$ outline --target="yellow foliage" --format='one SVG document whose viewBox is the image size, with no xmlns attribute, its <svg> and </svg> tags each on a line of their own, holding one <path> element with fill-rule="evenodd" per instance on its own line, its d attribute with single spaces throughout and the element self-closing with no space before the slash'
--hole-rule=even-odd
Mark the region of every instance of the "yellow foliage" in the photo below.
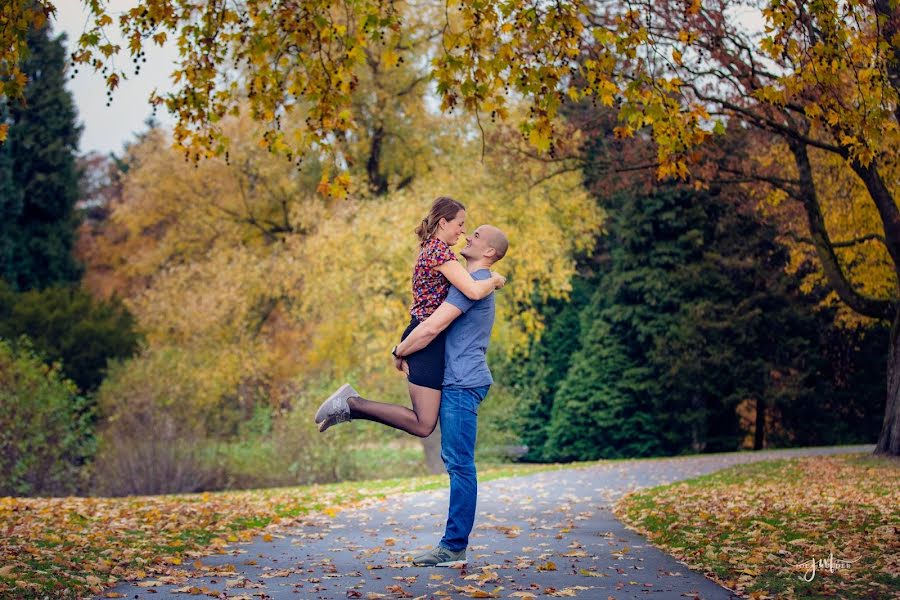
<svg viewBox="0 0 900 600">
<path fill-rule="evenodd" d="M 884 236 L 882 221 L 874 204 L 863 184 L 841 157 L 820 150 L 810 150 L 810 157 L 817 195 L 830 240 L 835 244 L 874 235 Z M 785 194 L 780 190 L 769 188 L 758 192 L 764 212 L 776 215 L 789 234 L 782 240 L 790 250 L 789 273 L 796 274 L 806 265 L 811 263 L 817 267 L 811 271 L 804 270 L 801 289 L 806 292 L 829 286 L 814 247 L 809 241 L 809 231 L 805 214 L 797 202 L 786 202 Z M 895 294 L 898 284 L 892 262 L 884 244 L 877 239 L 867 239 L 857 244 L 835 247 L 835 253 L 844 272 L 854 288 L 869 296 L 889 299 Z M 758 152 L 754 158 L 764 169 L 776 165 L 785 170 L 782 175 L 790 177 L 795 175 L 789 167 L 793 162 L 786 147 L 775 143 Z M 867 322 L 867 318 L 855 313 L 832 292 L 824 299 L 823 304 L 838 306 L 838 320 L 849 326 Z M 900 197 L 900 169 L 895 165 L 889 165 L 891 191 L 894 198 Z"/>
<path fill-rule="evenodd" d="M 299 173 L 290 164 L 256 147 L 253 128 L 246 119 L 224 125 L 233 137 L 230 165 L 219 159 L 192 165 L 171 148 L 160 133 L 149 136 L 135 148 L 125 183 L 125 201 L 114 208 L 112 219 L 119 236 L 104 242 L 111 268 L 131 283 L 121 290 L 145 331 L 150 348 L 174 346 L 204 359 L 186 377 L 192 381 L 227 381 L 232 388 L 247 380 L 261 381 L 276 391 L 289 381 L 350 374 L 378 389 L 397 389 L 403 382 L 389 364 L 387 353 L 409 321 L 412 268 L 419 248 L 413 230 L 437 195 L 452 195 L 468 207 L 467 231 L 487 222 L 505 229 L 511 241 L 511 251 L 495 269 L 508 277 L 508 285 L 499 292 L 494 345 L 508 352 L 523 348 L 543 328 L 535 303 L 568 294 L 576 254 L 590 248 L 602 222 L 602 212 L 583 189 L 577 172 L 552 176 L 545 162 L 493 159 L 482 165 L 476 152 L 461 147 L 403 189 L 373 199 L 350 186 L 347 198 L 327 201 L 315 193 L 318 173 Z"/>
<path fill-rule="evenodd" d="M 449 194 L 467 205 L 467 232 L 481 224 L 491 223 L 506 231 L 511 241 L 509 254 L 494 269 L 508 277 L 510 283 L 498 293 L 498 316 L 495 339 L 507 352 L 522 348 L 530 337 L 538 334 L 542 326 L 534 301 L 566 296 L 574 270 L 573 255 L 588 248 L 600 226 L 601 212 L 580 186 L 578 176 L 562 176 L 530 189 L 524 164 L 518 178 L 506 177 L 469 159 L 469 165 L 462 161 L 421 181 L 410 188 L 376 200 L 349 201 L 307 240 L 292 239 L 304 271 L 304 292 L 295 308 L 298 319 L 309 319 L 321 323 L 313 342 L 310 362 L 341 372 L 353 367 L 366 371 L 387 367 L 386 353 L 409 320 L 407 311 L 411 300 L 411 274 L 418 247 L 412 231 L 436 195 Z"/>
</svg>

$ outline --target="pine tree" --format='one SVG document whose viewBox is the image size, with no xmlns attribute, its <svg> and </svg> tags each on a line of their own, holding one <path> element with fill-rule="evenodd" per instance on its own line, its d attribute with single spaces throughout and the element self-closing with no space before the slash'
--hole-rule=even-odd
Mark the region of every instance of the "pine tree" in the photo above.
<svg viewBox="0 0 900 600">
<path fill-rule="evenodd" d="M 81 129 L 76 123 L 76 112 L 72 96 L 65 88 L 66 55 L 63 36 L 51 39 L 48 27 L 29 33 L 30 52 L 21 65 L 28 78 L 23 101 L 10 100 L 6 108 L 9 135 L 0 152 L 0 208 L 6 224 L 0 231 L 0 275 L 16 288 L 22 290 L 47 287 L 51 284 L 73 282 L 80 278 L 81 269 L 71 254 L 78 223 L 74 208 L 78 197 L 79 176 L 76 165 L 76 155 Z"/>
<path fill-rule="evenodd" d="M 573 289 L 568 299 L 552 301 L 542 307 L 542 315 L 546 328 L 539 340 L 531 344 L 527 356 L 517 356 L 498 367 L 501 380 L 509 382 L 519 402 L 514 425 L 521 441 L 528 449 L 523 459 L 527 461 L 544 461 L 543 452 L 547 436 L 547 424 L 551 417 L 555 391 L 568 372 L 572 354 L 579 349 L 581 341 L 580 314 L 589 301 L 592 290 L 589 279 L 580 277 L 573 280 Z"/>
<path fill-rule="evenodd" d="M 621 196 L 609 203 L 611 267 L 599 276 L 591 302 L 581 313 L 581 348 L 571 356 L 571 367 L 555 394 L 542 459 L 568 460 L 736 449 L 743 436 L 735 406 L 742 400 L 755 398 L 762 406 L 790 402 L 810 393 L 817 364 L 807 354 L 807 340 L 816 338 L 810 304 L 804 305 L 779 269 L 787 257 L 774 242 L 774 233 L 721 198 L 688 190 L 668 189 L 645 197 Z"/>
<path fill-rule="evenodd" d="M 22 191 L 15 183 L 13 176 L 14 170 L 10 143 L 0 144 L 0 279 L 11 281 L 16 278 L 15 263 L 14 257 L 16 230 L 18 220 L 22 212 Z M 0 122 L 8 122 L 8 112 L 5 101 L 0 97 Z"/>
</svg>

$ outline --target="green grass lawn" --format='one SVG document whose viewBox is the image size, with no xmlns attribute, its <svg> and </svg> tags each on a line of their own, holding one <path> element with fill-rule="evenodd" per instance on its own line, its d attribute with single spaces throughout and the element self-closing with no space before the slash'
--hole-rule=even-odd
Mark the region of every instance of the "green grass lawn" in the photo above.
<svg viewBox="0 0 900 600">
<path fill-rule="evenodd" d="M 866 454 L 788 459 L 741 465 L 691 480 L 636 492 L 620 500 L 614 514 L 660 547 L 729 588 L 755 599 L 776 598 L 820 599 L 826 597 L 882 599 L 899 595 L 900 587 L 900 461 Z"/>
</svg>

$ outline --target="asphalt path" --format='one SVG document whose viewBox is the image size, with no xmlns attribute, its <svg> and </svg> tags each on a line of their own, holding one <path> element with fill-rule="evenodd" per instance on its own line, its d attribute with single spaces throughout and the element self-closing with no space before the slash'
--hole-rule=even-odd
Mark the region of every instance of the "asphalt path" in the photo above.
<svg viewBox="0 0 900 600">
<path fill-rule="evenodd" d="M 741 463 L 789 457 L 872 451 L 874 446 L 842 446 L 606 462 L 586 468 L 552 471 L 480 484 L 475 527 L 468 551 L 468 565 L 463 568 L 421 568 L 411 566 L 408 558 L 434 545 L 441 537 L 448 504 L 448 489 L 406 494 L 342 511 L 333 517 L 314 515 L 288 527 L 273 527 L 250 542 L 232 544 L 221 554 L 206 556 L 166 576 L 143 581 L 121 583 L 111 591 L 127 598 L 184 600 L 190 593 L 244 600 L 271 599 L 333 600 L 350 598 L 375 599 L 413 598 L 428 599 L 477 597 L 520 598 L 577 597 L 585 600 L 664 599 L 698 598 L 712 600 L 738 598 L 733 593 L 649 544 L 644 538 L 623 526 L 610 512 L 617 499 L 630 491 L 695 477 Z"/>
</svg>

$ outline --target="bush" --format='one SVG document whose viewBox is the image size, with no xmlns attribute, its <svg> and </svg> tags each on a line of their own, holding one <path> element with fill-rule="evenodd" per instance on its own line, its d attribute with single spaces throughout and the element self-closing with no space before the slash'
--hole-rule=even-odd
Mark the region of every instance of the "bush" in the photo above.
<svg viewBox="0 0 900 600">
<path fill-rule="evenodd" d="M 78 394 L 76 386 L 62 375 L 58 365 L 48 366 L 37 355 L 25 337 L 14 343 L 0 339 L 0 495 L 63 495 L 76 493 L 82 488 L 85 472 L 84 467 L 90 459 L 95 449 L 88 399 Z"/>
<path fill-rule="evenodd" d="M 291 410 L 273 412 L 266 397 L 240 397 L 236 391 L 245 381 L 222 371 L 213 358 L 179 348 L 159 348 L 120 364 L 113 365 L 97 396 L 103 419 L 99 433 L 99 446 L 95 467 L 97 492 L 109 495 L 159 494 L 293 485 L 358 478 L 361 474 L 347 448 L 359 435 L 358 428 L 340 427 L 321 436 L 312 419 L 315 409 L 334 387 L 329 381 L 305 383 L 306 391 L 292 395 Z"/>
<path fill-rule="evenodd" d="M 192 492 L 222 487 L 224 479 L 219 460 L 218 438 L 225 418 L 220 402 L 225 390 L 219 380 L 203 377 L 204 359 L 176 347 L 146 351 L 135 359 L 111 365 L 108 376 L 98 391 L 98 405 L 103 419 L 98 432 L 99 443 L 95 467 L 97 492 L 108 495 L 133 495 Z"/>
<path fill-rule="evenodd" d="M 14 339 L 22 335 L 28 336 L 41 354 L 53 361 L 61 361 L 63 372 L 84 391 L 95 391 L 102 380 L 109 360 L 132 356 L 138 350 L 139 340 L 133 317 L 119 299 L 115 297 L 108 301 L 98 301 L 85 291 L 67 287 L 58 287 L 16 293 L 0 279 L 0 338 Z"/>
</svg>

